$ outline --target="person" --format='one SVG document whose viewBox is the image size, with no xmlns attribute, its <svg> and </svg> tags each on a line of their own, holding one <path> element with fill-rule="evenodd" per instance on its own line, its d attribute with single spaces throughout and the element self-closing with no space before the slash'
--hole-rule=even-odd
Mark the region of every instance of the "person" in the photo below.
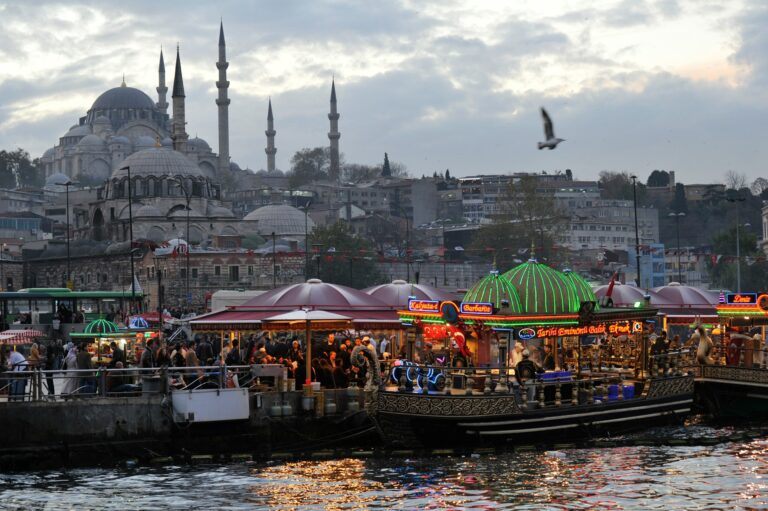
<svg viewBox="0 0 768 511">
<path fill-rule="evenodd" d="M 125 366 L 125 355 L 123 350 L 121 350 L 115 341 L 111 341 L 110 345 L 112 352 L 111 359 L 108 365 L 108 368 L 115 368 L 118 362 L 121 362 Z"/>
<path fill-rule="evenodd" d="M 390 343 L 386 336 L 382 334 L 378 345 L 379 355 L 383 358 L 385 353 L 388 353 L 389 345 Z"/>
<path fill-rule="evenodd" d="M 528 349 L 524 349 L 522 353 L 522 360 L 516 365 L 515 372 L 515 376 L 519 383 L 530 380 L 534 380 L 537 374 L 544 372 L 544 369 L 533 362 L 530 358 L 530 353 Z"/>
<path fill-rule="evenodd" d="M 369 336 L 364 336 L 362 340 L 362 345 L 371 351 L 375 354 L 376 354 L 376 349 L 375 345 L 372 344 L 371 339 Z"/>
<path fill-rule="evenodd" d="M 169 353 L 167 348 L 165 345 L 161 345 L 157 350 L 155 354 L 155 367 L 167 367 L 171 365 L 171 361 Z"/>
<path fill-rule="evenodd" d="M 56 342 L 51 342 L 46 346 L 44 361 L 44 369 L 47 371 L 46 376 L 46 383 L 49 399 L 53 397 L 55 393 L 53 371 L 60 369 L 56 365 Z"/>
<path fill-rule="evenodd" d="M 668 350 L 667 332 L 663 329 L 660 335 L 654 335 L 651 347 L 652 355 L 657 356 L 664 354 Z"/>
<path fill-rule="evenodd" d="M 38 307 L 35 307 L 31 314 L 31 323 L 36 325 L 41 323 L 40 322 L 40 312 Z"/>
<path fill-rule="evenodd" d="M 10 351 L 10 347 L 6 346 L 8 364 L 8 368 L 11 373 L 20 373 L 18 374 L 11 374 L 12 378 L 10 381 L 9 401 L 23 401 L 24 398 L 27 376 L 20 374 L 28 369 L 27 362 L 23 355 L 17 351 Z"/>
<path fill-rule="evenodd" d="M 106 381 L 107 393 L 118 393 L 132 391 L 134 387 L 131 377 L 124 370 L 124 366 L 122 361 L 118 360 L 114 367 L 114 371 L 109 374 Z"/>
<path fill-rule="evenodd" d="M 96 385 L 93 372 L 79 373 L 80 379 L 80 393 L 96 393 Z M 77 354 L 77 366 L 79 370 L 88 369 L 93 369 L 93 364 L 91 356 L 85 345 L 81 345 Z"/>
<path fill-rule="evenodd" d="M 42 362 L 42 358 L 40 352 L 39 346 L 37 343 L 33 343 L 30 349 L 30 353 L 27 359 L 28 366 L 35 367 L 39 366 Z"/>
<path fill-rule="evenodd" d="M 676 334 L 676 336 L 675 334 L 670 342 L 669 347 L 670 352 L 671 351 L 675 351 L 681 349 L 680 336 Z"/>
<path fill-rule="evenodd" d="M 544 355 L 542 364 L 544 371 L 554 371 L 556 366 L 554 357 L 552 351 L 552 347 L 548 344 L 544 344 Z"/>
<path fill-rule="evenodd" d="M 336 351 L 335 338 L 334 334 L 328 334 L 327 339 L 327 343 L 323 345 L 318 354 L 318 356 L 329 359 L 329 353 L 332 351 Z"/>
<path fill-rule="evenodd" d="M 708 336 L 706 331 L 703 327 L 699 326 L 696 331 L 695 335 L 699 337 L 699 342 L 696 356 L 698 364 L 707 365 L 714 364 L 714 359 L 710 356 L 713 350 L 714 345 L 710 337 Z"/>
<path fill-rule="evenodd" d="M 235 338 L 232 342 L 232 346 L 225 358 L 226 365 L 236 366 L 242 364 L 242 360 L 239 345 L 239 340 Z M 266 348 L 266 352 L 271 355 L 273 355 L 269 353 L 269 348 Z M 270 341 L 273 345 L 273 353 L 274 351 L 274 342 Z"/>
<path fill-rule="evenodd" d="M 764 352 L 762 336 L 758 333 L 753 334 L 753 348 L 754 352 L 753 359 L 753 368 L 762 368 L 764 361 Z"/>
<path fill-rule="evenodd" d="M 150 339 L 146 342 L 146 346 L 144 350 L 141 355 L 140 364 L 140 368 L 150 368 L 155 367 L 155 358 L 153 350 L 154 344 L 154 339 Z"/>
<path fill-rule="evenodd" d="M 200 362 L 194 349 L 188 349 L 186 353 L 185 361 L 185 365 L 188 369 L 185 374 L 187 382 L 191 383 L 197 380 L 201 380 L 204 375 L 204 371 L 200 367 Z"/>
<path fill-rule="evenodd" d="M 337 362 L 337 365 L 347 374 L 351 368 L 350 359 L 350 353 L 346 343 L 341 344 Z"/>
<path fill-rule="evenodd" d="M 433 351 L 433 346 L 431 342 L 426 342 L 425 344 L 424 351 L 421 358 L 424 365 L 431 366 L 435 364 L 435 355 Z"/>
<path fill-rule="evenodd" d="M 67 354 L 63 362 L 63 367 L 65 370 L 64 384 L 61 393 L 62 395 L 67 396 L 75 393 L 79 387 L 77 359 L 77 350 L 71 342 L 67 344 Z"/>
<path fill-rule="evenodd" d="M 511 367 L 516 367 L 519 362 L 523 360 L 522 354 L 524 347 L 521 342 L 517 341 L 511 354 L 510 363 Z"/>
</svg>

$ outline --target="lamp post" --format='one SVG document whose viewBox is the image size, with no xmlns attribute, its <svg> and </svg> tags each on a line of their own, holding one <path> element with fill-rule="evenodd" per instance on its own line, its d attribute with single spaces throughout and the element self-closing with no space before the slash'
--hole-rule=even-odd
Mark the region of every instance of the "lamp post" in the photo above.
<svg viewBox="0 0 768 511">
<path fill-rule="evenodd" d="M 65 188 L 66 206 L 66 226 L 67 232 L 66 236 L 67 256 L 67 273 L 66 284 L 67 288 L 72 289 L 73 286 L 70 285 L 71 279 L 71 269 L 70 246 L 70 225 L 69 202 L 69 187 L 77 183 L 67 179 L 67 182 L 62 184 Z"/>
<path fill-rule="evenodd" d="M 273 268 L 272 289 L 276 289 L 276 233 L 272 231 L 271 235 L 272 239 L 272 264 Z"/>
<path fill-rule="evenodd" d="M 636 185 L 637 175 L 631 175 L 633 190 L 633 204 L 634 214 L 635 236 L 636 262 L 636 266 L 637 278 L 636 282 L 638 287 L 641 287 L 640 257 L 640 244 L 638 224 L 637 209 L 637 200 Z"/>
<path fill-rule="evenodd" d="M 727 201 L 735 204 L 736 208 L 736 266 L 737 288 L 737 292 L 741 293 L 741 282 L 740 259 L 740 207 L 738 203 L 743 202 L 747 199 L 738 196 L 737 197 L 727 198 Z"/>
<path fill-rule="evenodd" d="M 308 230 L 308 212 L 312 202 L 310 199 L 303 207 L 305 216 L 305 244 L 304 248 L 305 256 L 305 280 L 308 280 L 309 268 L 309 245 L 308 241 L 309 237 Z"/>
<path fill-rule="evenodd" d="M 448 285 L 447 276 L 446 262 L 447 250 L 445 240 L 445 225 L 446 221 L 450 221 L 450 219 L 440 219 L 439 221 L 441 225 L 441 242 L 443 250 L 443 285 L 446 286 Z"/>
<path fill-rule="evenodd" d="M 5 291 L 6 289 L 6 282 L 4 272 L 4 264 L 5 256 L 7 248 L 7 244 L 3 242 L 2 247 L 2 252 L 0 252 L 0 290 Z"/>
<path fill-rule="evenodd" d="M 682 284 L 682 274 L 680 252 L 680 218 L 686 215 L 684 212 L 670 212 L 668 216 L 675 218 L 676 224 L 677 248 L 677 255 L 678 277 L 678 283 Z"/>
</svg>

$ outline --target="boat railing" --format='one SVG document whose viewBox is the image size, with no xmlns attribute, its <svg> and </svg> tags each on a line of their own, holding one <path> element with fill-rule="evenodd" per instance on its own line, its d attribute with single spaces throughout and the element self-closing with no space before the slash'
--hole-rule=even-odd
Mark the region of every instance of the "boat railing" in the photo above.
<svg viewBox="0 0 768 511">
<path fill-rule="evenodd" d="M 449 367 L 409 364 L 390 367 L 382 390 L 386 392 L 457 396 L 485 396 L 514 395 L 519 404 L 524 408 L 574 405 L 579 404 L 596 404 L 640 397 L 649 387 L 649 380 L 687 375 L 683 361 L 686 351 L 679 350 L 652 357 L 651 369 L 645 375 L 632 369 L 616 367 L 604 367 L 578 373 L 570 371 L 549 371 L 537 374 L 535 378 L 517 379 L 514 367 Z"/>
<path fill-rule="evenodd" d="M 282 375 L 281 366 L 273 366 L 271 371 L 263 369 L 271 366 L 250 366 L 246 365 L 230 366 L 223 365 L 207 366 L 143 368 L 139 367 L 43 370 L 40 366 L 28 365 L 21 370 L 8 371 L 0 373 L 0 401 L 14 402 L 33 401 L 54 401 L 100 397 L 133 397 L 165 394 L 174 389 L 185 390 L 219 388 L 248 388 L 255 392 L 285 389 L 285 379 Z"/>
</svg>

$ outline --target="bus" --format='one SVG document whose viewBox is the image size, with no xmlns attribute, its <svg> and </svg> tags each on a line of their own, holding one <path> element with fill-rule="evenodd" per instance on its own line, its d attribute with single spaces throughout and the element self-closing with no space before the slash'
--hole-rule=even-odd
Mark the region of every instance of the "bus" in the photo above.
<svg viewBox="0 0 768 511">
<path fill-rule="evenodd" d="M 58 319 L 57 312 L 61 305 L 73 313 L 80 310 L 84 312 L 84 323 L 104 317 L 111 313 L 132 311 L 140 311 L 143 303 L 143 295 L 139 290 L 135 293 L 128 291 L 74 291 L 67 288 L 29 288 L 13 292 L 0 292 L 0 308 L 5 325 L 12 324 L 25 315 L 31 315 L 34 310 L 39 313 L 39 324 L 52 324 L 54 319 Z"/>
</svg>

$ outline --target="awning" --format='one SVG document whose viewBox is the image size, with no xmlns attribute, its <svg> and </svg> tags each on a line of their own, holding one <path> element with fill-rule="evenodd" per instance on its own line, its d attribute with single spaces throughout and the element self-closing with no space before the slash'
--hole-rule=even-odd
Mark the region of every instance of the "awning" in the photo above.
<svg viewBox="0 0 768 511">
<path fill-rule="evenodd" d="M 28 344 L 34 342 L 34 339 L 40 337 L 45 337 L 45 333 L 39 330 L 34 329 L 14 330 L 13 329 L 0 332 L 0 344 L 15 345 Z"/>
<path fill-rule="evenodd" d="M 262 321 L 280 314 L 291 312 L 290 310 L 271 310 L 249 311 L 225 310 L 212 313 L 194 319 L 190 321 L 191 328 L 195 331 L 247 330 L 257 330 L 263 328 Z M 355 328 L 360 329 L 391 328 L 399 328 L 399 319 L 395 310 L 334 310 L 333 312 L 350 318 Z"/>
</svg>

